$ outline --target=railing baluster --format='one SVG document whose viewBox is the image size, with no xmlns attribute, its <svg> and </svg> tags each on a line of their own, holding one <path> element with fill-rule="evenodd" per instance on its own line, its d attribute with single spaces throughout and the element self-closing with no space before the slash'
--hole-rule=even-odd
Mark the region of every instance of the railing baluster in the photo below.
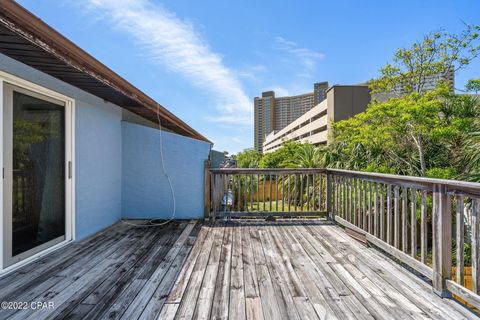
<svg viewBox="0 0 480 320">
<path fill-rule="evenodd" d="M 368 232 L 371 234 L 373 234 L 373 218 L 372 195 L 373 195 L 372 182 L 370 181 L 368 182 L 369 188 L 369 206 L 368 225 Z"/>
<path fill-rule="evenodd" d="M 211 215 L 214 219 L 216 215 L 216 208 L 217 204 L 216 197 L 216 179 L 217 175 L 216 174 L 212 174 L 210 178 L 211 186 L 210 185 L 211 192 L 211 196 L 210 194 L 212 206 L 212 213 Z"/>
<path fill-rule="evenodd" d="M 228 208 L 228 200 L 229 192 L 232 192 L 233 188 L 233 177 L 236 175 L 229 175 L 227 174 L 227 189 L 225 201 L 225 204 Z M 232 197 L 232 204 L 228 210 L 231 213 L 233 210 L 233 195 Z"/>
<path fill-rule="evenodd" d="M 345 177 L 345 198 L 346 196 L 345 203 L 345 208 L 346 220 L 350 222 L 351 220 L 350 199 L 351 201 L 350 194 L 350 179 L 349 177 Z"/>
<path fill-rule="evenodd" d="M 348 205 L 347 207 L 348 199 L 347 182 L 347 177 L 344 177 L 343 182 L 343 195 L 344 203 L 343 201 L 344 211 L 344 218 L 347 219 L 348 215 Z"/>
<path fill-rule="evenodd" d="M 251 177 L 251 198 L 250 203 L 251 211 L 254 212 L 255 212 L 255 202 L 256 202 L 255 198 L 256 182 L 256 178 L 254 174 L 252 174 Z"/>
<path fill-rule="evenodd" d="M 427 217 L 427 205 L 426 200 L 427 196 L 427 192 L 426 190 L 422 190 L 421 207 L 421 261 L 422 263 L 426 263 L 427 254 L 428 248 L 428 242 Z"/>
<path fill-rule="evenodd" d="M 332 187 L 333 193 L 333 210 L 334 215 L 338 215 L 338 189 L 337 176 L 335 175 L 331 175 L 331 176 L 333 183 L 333 189 Z M 320 189 L 319 193 L 321 194 L 322 191 Z"/>
<path fill-rule="evenodd" d="M 362 203 L 363 201 L 363 228 L 366 232 L 367 230 L 368 221 L 367 214 L 367 184 L 366 180 L 363 180 L 362 182 L 363 198 Z"/>
<path fill-rule="evenodd" d="M 294 210 L 296 213 L 297 209 L 297 197 L 298 193 L 297 180 L 297 174 L 294 174 L 294 196 L 293 194 L 294 198 L 293 200 L 294 204 Z"/>
<path fill-rule="evenodd" d="M 405 186 L 402 191 L 402 250 L 403 252 L 407 252 L 408 244 L 408 233 L 407 229 L 408 213 L 408 190 Z"/>
<path fill-rule="evenodd" d="M 416 208 L 416 189 L 412 188 L 411 191 L 411 256 L 416 259 L 417 253 L 417 229 Z"/>
<path fill-rule="evenodd" d="M 263 195 L 262 200 L 262 211 L 266 211 L 266 204 L 265 204 L 267 200 L 266 199 L 266 174 L 263 174 L 263 192 L 262 197 Z"/>
<path fill-rule="evenodd" d="M 337 192 L 336 205 L 337 209 L 336 210 L 336 214 L 340 216 L 341 218 L 341 184 L 340 177 L 337 176 L 336 179 L 336 187 L 337 189 L 336 194 Z"/>
<path fill-rule="evenodd" d="M 285 185 L 284 187 L 285 181 L 285 175 L 282 174 L 281 179 L 281 191 L 282 207 L 282 212 L 286 211 L 284 210 L 285 198 L 284 189 Z"/>
<path fill-rule="evenodd" d="M 358 212 L 358 222 L 357 226 L 361 228 L 362 228 L 363 221 L 362 214 L 362 204 L 363 206 L 362 197 L 362 181 L 361 179 L 357 179 L 357 194 L 358 208 L 357 206 Z"/>
<path fill-rule="evenodd" d="M 307 211 L 310 211 L 310 175 L 308 173 L 305 175 L 307 178 Z"/>
<path fill-rule="evenodd" d="M 343 217 L 344 208 L 343 203 L 343 177 L 339 177 L 339 181 L 340 185 L 339 186 L 339 190 L 340 194 L 339 195 L 340 197 L 339 202 L 339 206 L 340 216 Z"/>
<path fill-rule="evenodd" d="M 275 175 L 275 202 L 276 206 L 275 211 L 278 212 L 280 211 L 278 205 L 278 196 L 279 194 L 278 190 L 279 192 L 278 185 L 278 175 Z"/>
<path fill-rule="evenodd" d="M 479 294 L 480 288 L 480 269 L 479 271 L 480 264 L 480 260 L 479 249 L 480 245 L 479 222 L 479 200 L 475 198 L 472 199 L 471 232 L 472 240 L 471 250 L 472 272 L 472 291 L 477 294 Z"/>
<path fill-rule="evenodd" d="M 312 199 L 313 211 L 316 211 L 316 177 L 315 179 L 316 175 L 315 172 L 312 176 L 312 187 L 313 185 L 312 192 Z M 320 212 L 320 209 L 319 210 Z"/>
<path fill-rule="evenodd" d="M 347 192 L 347 177 L 344 177 L 343 180 L 343 215 L 344 219 L 347 219 L 348 215 L 348 210 L 347 203 L 348 199 Z"/>
<path fill-rule="evenodd" d="M 356 178 L 352 178 L 352 206 L 351 204 L 352 210 L 352 223 L 355 225 L 357 225 L 357 191 L 356 184 L 357 180 Z"/>
<path fill-rule="evenodd" d="M 327 174 L 326 177 L 326 203 L 325 210 L 327 213 L 327 215 L 330 219 L 335 220 L 334 214 L 332 208 L 332 199 L 334 190 L 333 185 L 332 175 Z M 319 211 L 321 211 L 321 206 L 319 206 Z M 320 176 L 321 178 L 321 173 Z"/>
<path fill-rule="evenodd" d="M 379 196 L 380 206 L 379 210 L 380 228 L 380 234 L 379 238 L 383 240 L 385 240 L 385 212 L 384 214 L 385 208 L 384 189 L 384 185 L 382 184 L 380 184 L 379 189 Z"/>
<path fill-rule="evenodd" d="M 374 234 L 377 238 L 378 236 L 379 222 L 378 201 L 378 183 L 374 183 Z"/>
<path fill-rule="evenodd" d="M 395 186 L 394 189 L 394 246 L 398 249 L 400 249 L 400 201 L 399 186 Z"/>
<path fill-rule="evenodd" d="M 245 190 L 244 195 L 244 211 L 249 212 L 248 202 L 249 188 L 249 183 L 248 185 L 249 179 L 248 181 L 249 175 L 244 175 L 244 185 Z"/>
<path fill-rule="evenodd" d="M 272 212 L 272 188 L 273 190 L 272 183 L 272 176 L 270 173 L 269 178 L 269 211 Z"/>
<path fill-rule="evenodd" d="M 241 181 L 241 177 L 240 173 L 237 177 L 238 183 L 238 196 L 237 211 L 240 212 L 242 211 L 241 206 L 241 189 L 242 185 Z"/>
<path fill-rule="evenodd" d="M 257 188 L 256 192 L 257 208 L 257 212 L 260 212 L 260 174 L 257 174 Z"/>
<path fill-rule="evenodd" d="M 456 205 L 456 282 L 463 286 L 464 284 L 464 220 L 463 216 L 464 206 L 464 199 L 463 195 L 458 195 Z"/>
<path fill-rule="evenodd" d="M 355 225 L 355 221 L 356 217 L 354 207 L 355 209 L 355 193 L 354 182 L 354 178 L 350 178 L 350 203 L 349 207 L 351 218 L 351 223 Z"/>
<path fill-rule="evenodd" d="M 432 216 L 433 228 L 433 234 L 432 257 L 433 277 L 432 281 L 434 292 L 443 297 L 448 296 L 448 292 L 446 288 L 446 280 L 451 278 L 451 266 L 452 262 L 451 257 L 451 238 L 452 240 L 451 227 L 450 196 L 447 195 L 445 185 L 441 185 L 435 184 L 433 187 L 433 212 Z M 475 283 L 473 279 L 473 267 L 472 270 L 472 279 Z"/>
<path fill-rule="evenodd" d="M 392 187 L 389 183 L 387 186 L 387 209 L 386 207 L 387 212 L 386 213 L 387 225 L 386 230 L 387 228 L 387 243 L 391 245 L 392 243 L 392 233 L 393 227 L 392 220 L 392 205 L 391 207 L 392 201 Z"/>
<path fill-rule="evenodd" d="M 303 174 L 300 174 L 300 211 L 303 211 L 303 207 L 304 205 L 303 201 L 304 189 L 304 179 Z"/>
<path fill-rule="evenodd" d="M 323 176 L 320 172 L 319 177 L 319 207 L 319 211 L 322 211 L 322 205 L 323 187 Z M 333 189 L 332 190 L 333 192 Z"/>
<path fill-rule="evenodd" d="M 288 211 L 291 212 L 291 181 L 292 183 L 291 179 L 291 175 L 289 173 L 288 178 L 288 187 L 287 185 L 288 191 Z"/>
</svg>

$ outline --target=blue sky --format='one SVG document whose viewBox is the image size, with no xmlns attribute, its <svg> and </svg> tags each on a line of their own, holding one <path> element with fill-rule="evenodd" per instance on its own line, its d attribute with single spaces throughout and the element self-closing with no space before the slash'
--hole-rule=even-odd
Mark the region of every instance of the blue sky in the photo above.
<svg viewBox="0 0 480 320">
<path fill-rule="evenodd" d="M 81 1 L 63 0 L 19 0 L 21 4 L 98 59 L 170 110 L 215 143 L 215 149 L 236 152 L 253 145 L 253 97 L 266 90 L 275 90 L 279 96 L 312 92 L 314 82 L 327 80 L 331 84 L 355 84 L 378 76 L 378 69 L 388 62 L 397 48 L 407 46 L 427 32 L 443 28 L 450 32 L 460 32 L 464 26 L 462 22 L 480 24 L 480 0 L 455 1 L 451 0 L 365 1 L 329 1 L 245 0 L 239 1 L 201 0 L 85 0 Z M 462 88 L 467 79 L 480 77 L 480 63 L 478 60 L 456 76 L 456 88 Z"/>
</svg>

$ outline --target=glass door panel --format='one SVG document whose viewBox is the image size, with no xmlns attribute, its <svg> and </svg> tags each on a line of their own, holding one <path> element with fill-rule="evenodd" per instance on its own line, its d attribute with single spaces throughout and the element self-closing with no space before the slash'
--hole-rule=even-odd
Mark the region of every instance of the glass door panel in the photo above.
<svg viewBox="0 0 480 320">
<path fill-rule="evenodd" d="M 10 85 L 5 85 L 4 90 L 5 99 L 4 108 L 4 140 L 5 155 L 4 192 L 5 201 L 4 206 L 4 261 L 9 265 L 26 258 L 64 240 L 66 228 L 65 223 L 66 212 L 65 163 L 65 106 L 62 102 Z"/>
</svg>

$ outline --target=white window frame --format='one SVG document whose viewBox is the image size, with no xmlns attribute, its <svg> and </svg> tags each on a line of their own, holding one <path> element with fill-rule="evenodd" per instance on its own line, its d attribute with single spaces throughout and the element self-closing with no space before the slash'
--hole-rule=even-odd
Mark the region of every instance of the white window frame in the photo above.
<svg viewBox="0 0 480 320">
<path fill-rule="evenodd" d="M 29 81 L 8 73 L 0 71 L 0 151 L 2 156 L 0 156 L 0 168 L 3 168 L 3 116 L 4 108 L 3 103 L 4 83 L 8 83 L 27 90 L 49 97 L 59 100 L 65 103 L 65 111 L 66 125 L 65 129 L 66 153 L 66 177 L 68 177 L 68 163 L 71 162 L 71 178 L 66 180 L 66 225 L 65 240 L 47 249 L 33 255 L 13 265 L 4 268 L 4 264 L 3 259 L 4 255 L 3 248 L 3 222 L 4 218 L 3 205 L 0 208 L 0 276 L 7 274 L 22 266 L 38 259 L 64 246 L 75 239 L 75 100 L 72 98 Z M 3 178 L 0 184 L 0 203 L 3 203 Z"/>
</svg>

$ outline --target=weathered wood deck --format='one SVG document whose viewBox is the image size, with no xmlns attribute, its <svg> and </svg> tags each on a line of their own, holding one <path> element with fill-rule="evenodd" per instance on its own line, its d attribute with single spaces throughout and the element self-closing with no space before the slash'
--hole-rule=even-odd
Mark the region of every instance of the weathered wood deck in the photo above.
<svg viewBox="0 0 480 320">
<path fill-rule="evenodd" d="M 375 249 L 368 248 L 348 237 L 341 228 L 326 221 L 303 221 L 261 222 L 244 221 L 228 223 L 206 224 L 172 223 L 164 227 L 134 228 L 119 223 L 85 242 L 70 245 L 5 277 L 0 279 L 0 301 L 52 301 L 55 309 L 31 310 L 0 310 L 0 319 L 94 319 L 98 318 L 123 319 L 188 319 L 192 318 L 235 319 L 448 319 L 479 319 L 476 315 L 454 301 L 440 298 L 432 293 L 431 286 Z"/>
</svg>

